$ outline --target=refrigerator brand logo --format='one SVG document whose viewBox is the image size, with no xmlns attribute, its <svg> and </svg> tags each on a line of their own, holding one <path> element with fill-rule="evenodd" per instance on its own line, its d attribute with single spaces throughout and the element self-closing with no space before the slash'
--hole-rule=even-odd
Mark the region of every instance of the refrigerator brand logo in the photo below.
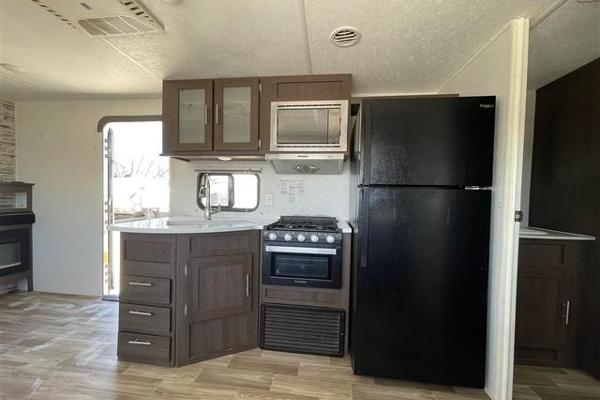
<svg viewBox="0 0 600 400">
<path fill-rule="evenodd" d="M 492 104 L 479 104 L 480 108 L 488 109 L 493 108 L 494 108 L 494 105 Z"/>
</svg>

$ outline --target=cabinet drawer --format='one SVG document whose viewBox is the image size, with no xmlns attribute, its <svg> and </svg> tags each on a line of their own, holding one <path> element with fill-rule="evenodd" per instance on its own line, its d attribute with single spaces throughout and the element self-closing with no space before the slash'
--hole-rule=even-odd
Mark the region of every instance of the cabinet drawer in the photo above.
<svg viewBox="0 0 600 400">
<path fill-rule="evenodd" d="M 122 275 L 120 300 L 124 302 L 133 303 L 145 303 L 161 305 L 169 305 L 171 297 L 171 283 L 170 279 L 166 279 L 146 277 L 131 275 Z"/>
<path fill-rule="evenodd" d="M 171 268 L 172 268 L 170 264 L 160 263 L 140 262 L 134 261 L 124 261 L 122 269 L 122 274 L 129 275 L 142 276 L 160 278 L 169 278 L 171 275 Z"/>
<path fill-rule="evenodd" d="M 169 335 L 171 327 L 171 310 L 168 308 L 155 307 L 121 303 L 119 307 L 119 329 L 129 331 L 143 331 L 152 333 Z"/>
<path fill-rule="evenodd" d="M 126 332 L 119 332 L 118 349 L 118 355 L 121 359 L 125 359 L 129 361 L 168 363 L 170 359 L 170 338 L 163 336 L 149 335 Z"/>
</svg>

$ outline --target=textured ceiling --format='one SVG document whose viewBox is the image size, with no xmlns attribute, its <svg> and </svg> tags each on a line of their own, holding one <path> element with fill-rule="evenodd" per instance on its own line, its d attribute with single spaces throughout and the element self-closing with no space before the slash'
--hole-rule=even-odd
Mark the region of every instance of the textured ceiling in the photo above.
<svg viewBox="0 0 600 400">
<path fill-rule="evenodd" d="M 73 29 L 29 0 L 0 0 L 0 61 L 25 67 L 27 72 L 0 74 L 2 95 L 16 100 L 46 98 L 84 98 L 159 95 L 161 79 L 346 72 L 353 73 L 355 94 L 434 92 L 492 36 L 512 18 L 524 16 L 534 19 L 554 4 L 556 0 L 217 0 L 185 0 L 177 6 L 159 0 L 144 1 L 165 27 L 165 32 L 145 35 L 114 37 L 104 40 L 87 36 L 81 29 Z M 41 0 L 72 21 L 82 18 L 113 15 L 119 6 L 118 0 L 86 0 L 93 10 L 81 8 L 81 0 Z M 329 32 L 342 25 L 354 26 L 362 32 L 362 39 L 356 47 L 341 49 L 329 44 Z M 542 33 L 543 24 L 551 22 L 562 8 L 534 29 Z M 562 44 L 573 42 L 570 31 L 559 38 Z M 563 49 L 572 49 L 568 43 Z M 542 67 L 552 64 L 544 61 Z"/>
<path fill-rule="evenodd" d="M 542 21 L 531 30 L 530 36 L 529 69 L 529 87 L 536 89 L 584 65 L 600 56 L 600 3 L 580 3 L 576 1 L 568 1 L 562 7 Z"/>
</svg>

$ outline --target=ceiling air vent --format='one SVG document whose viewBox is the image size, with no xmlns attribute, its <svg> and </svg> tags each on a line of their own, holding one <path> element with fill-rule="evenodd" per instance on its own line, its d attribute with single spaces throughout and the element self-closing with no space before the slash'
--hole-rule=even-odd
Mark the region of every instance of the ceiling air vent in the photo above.
<svg viewBox="0 0 600 400">
<path fill-rule="evenodd" d="M 136 34 L 155 32 L 159 32 L 164 30 L 163 26 L 141 1 L 137 0 L 119 0 L 120 4 L 126 8 L 130 15 L 121 15 L 84 19 L 78 21 L 81 27 L 85 29 L 91 36 L 110 36 Z"/>
<path fill-rule="evenodd" d="M 331 33 L 330 38 L 331 43 L 339 47 L 350 47 L 356 45 L 360 41 L 361 35 L 359 31 L 353 27 L 345 26 L 336 29 Z"/>
</svg>

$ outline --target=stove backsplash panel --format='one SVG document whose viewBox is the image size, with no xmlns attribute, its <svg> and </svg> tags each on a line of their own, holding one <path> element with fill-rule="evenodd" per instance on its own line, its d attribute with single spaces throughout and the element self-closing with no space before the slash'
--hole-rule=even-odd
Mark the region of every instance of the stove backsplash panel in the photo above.
<svg viewBox="0 0 600 400">
<path fill-rule="evenodd" d="M 322 215 L 334 217 L 343 220 L 348 220 L 349 214 L 349 162 L 345 162 L 343 173 L 338 175 L 284 175 L 276 174 L 270 164 L 265 161 L 231 161 L 205 160 L 188 162 L 171 159 L 171 194 L 170 198 L 172 215 L 202 215 L 202 210 L 195 204 L 197 170 L 237 170 L 260 169 L 260 203 L 257 210 L 249 213 L 233 212 L 222 213 L 222 215 L 233 218 L 245 215 L 249 217 L 278 217 L 282 215 Z M 267 205 L 265 199 L 268 194 L 273 194 L 273 205 Z"/>
</svg>

